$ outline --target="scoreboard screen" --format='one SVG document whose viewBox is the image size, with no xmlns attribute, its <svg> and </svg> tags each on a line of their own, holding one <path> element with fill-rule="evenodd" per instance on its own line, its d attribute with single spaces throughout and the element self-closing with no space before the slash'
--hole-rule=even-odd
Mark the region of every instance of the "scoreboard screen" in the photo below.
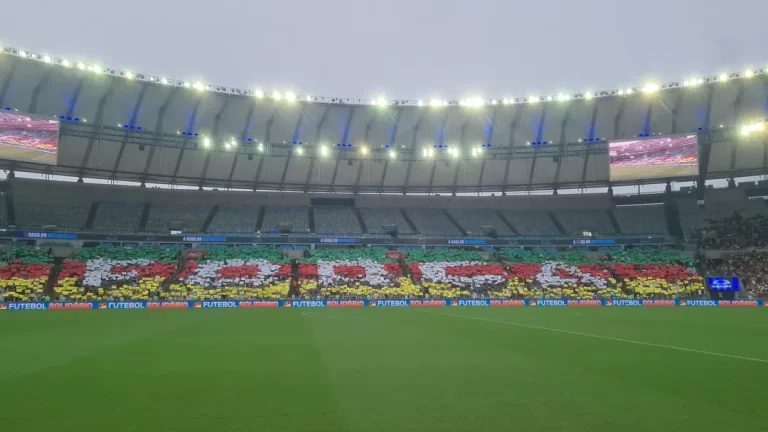
<svg viewBox="0 0 768 432">
<path fill-rule="evenodd" d="M 698 174 L 698 144 L 696 135 L 680 135 L 667 137 L 647 138 L 609 142 L 610 174 L 610 181 L 682 177 L 687 176 L 694 176 Z"/>
<path fill-rule="evenodd" d="M 53 165 L 57 164 L 57 151 L 59 135 L 59 121 L 23 114 L 4 112 L 0 112 L 0 159 L 10 159 L 28 162 L 44 163 Z"/>
<path fill-rule="evenodd" d="M 723 292 L 736 291 L 740 291 L 740 282 L 738 277 L 724 277 L 721 276 L 717 277 L 707 277 L 707 284 L 712 291 Z"/>
</svg>

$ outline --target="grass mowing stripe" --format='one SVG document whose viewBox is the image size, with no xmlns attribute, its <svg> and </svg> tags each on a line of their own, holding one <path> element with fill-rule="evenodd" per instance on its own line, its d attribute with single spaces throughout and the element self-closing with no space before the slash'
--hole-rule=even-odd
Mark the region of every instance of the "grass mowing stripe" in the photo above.
<svg viewBox="0 0 768 432">
<path fill-rule="evenodd" d="M 613 337 L 553 328 L 506 321 L 494 320 L 444 312 L 436 312 L 444 315 L 487 322 L 548 331 L 594 338 L 647 346 L 669 349 L 700 354 L 715 356 L 734 359 L 764 363 L 768 363 L 768 360 L 764 359 L 740 356 L 693 349 L 670 345 L 659 344 L 648 342 L 638 341 Z"/>
</svg>

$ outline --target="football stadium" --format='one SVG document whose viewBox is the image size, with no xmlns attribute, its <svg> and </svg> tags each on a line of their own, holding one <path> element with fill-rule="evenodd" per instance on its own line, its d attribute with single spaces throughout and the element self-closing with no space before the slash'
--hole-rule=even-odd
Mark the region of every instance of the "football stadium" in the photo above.
<svg viewBox="0 0 768 432">
<path fill-rule="evenodd" d="M 519 98 L 398 100 L 300 95 L 283 90 L 238 88 L 141 73 L 3 46 L 0 50 L 0 242 L 0 382 L 0 423 L 6 431 L 441 431 L 452 430 L 597 431 L 762 431 L 768 420 L 761 397 L 768 374 L 768 347 L 760 342 L 768 332 L 768 134 L 768 67 L 629 87 Z"/>
</svg>

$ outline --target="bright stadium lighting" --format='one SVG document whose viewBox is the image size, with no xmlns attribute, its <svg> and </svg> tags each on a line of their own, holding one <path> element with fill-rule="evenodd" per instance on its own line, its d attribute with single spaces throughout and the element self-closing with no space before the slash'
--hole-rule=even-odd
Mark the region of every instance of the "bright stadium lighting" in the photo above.
<svg viewBox="0 0 768 432">
<path fill-rule="evenodd" d="M 540 98 L 536 96 L 530 96 L 528 100 L 529 102 L 534 104 L 539 102 L 540 100 Z"/>
<path fill-rule="evenodd" d="M 231 146 L 229 142 L 228 141 L 225 145 L 225 147 L 227 150 L 231 149 Z"/>
<path fill-rule="evenodd" d="M 454 148 L 450 149 L 450 152 L 454 158 L 458 158 L 459 156 L 459 150 L 457 148 Z"/>
<path fill-rule="evenodd" d="M 424 106 L 424 101 L 422 100 L 418 100 L 417 102 L 417 106 L 422 107 Z"/>
<path fill-rule="evenodd" d="M 496 105 L 498 104 L 498 100 L 494 99 L 491 100 L 491 105 Z"/>
<path fill-rule="evenodd" d="M 27 52 L 25 51 L 19 51 L 18 55 L 21 57 L 25 57 L 27 56 Z"/>
<path fill-rule="evenodd" d="M 571 97 L 567 94 L 561 93 L 558 96 L 558 101 L 563 102 L 565 102 L 569 100 L 570 98 Z"/>
<path fill-rule="evenodd" d="M 312 97 L 309 95 L 305 95 L 303 98 L 305 102 L 310 102 L 312 101 Z"/>
<path fill-rule="evenodd" d="M 68 60 L 65 59 L 61 61 L 61 65 L 68 68 L 72 66 L 71 62 Z"/>
<path fill-rule="evenodd" d="M 696 81 L 696 85 L 700 85 L 704 83 L 704 79 L 700 78 L 699 77 Z"/>
<path fill-rule="evenodd" d="M 625 94 L 627 95 L 631 95 L 633 93 L 633 89 L 632 88 L 628 88 L 627 90 L 626 88 Z"/>
<path fill-rule="evenodd" d="M 232 139 L 230 143 L 233 148 L 236 148 L 238 144 L 236 143 L 238 142 L 233 139 Z"/>
<path fill-rule="evenodd" d="M 192 85 L 188 82 L 184 82 L 183 85 L 183 87 L 188 88 L 192 87 L 190 86 Z"/>
<path fill-rule="evenodd" d="M 254 92 L 254 96 L 260 99 L 264 97 L 264 92 L 260 90 L 255 90 Z"/>
<path fill-rule="evenodd" d="M 548 96 L 547 99 L 547 101 L 551 102 L 552 100 L 553 102 L 553 98 L 552 96 Z"/>
<path fill-rule="evenodd" d="M 328 150 L 326 146 L 321 146 L 320 148 L 320 152 L 321 156 L 327 156 L 328 152 Z"/>
<path fill-rule="evenodd" d="M 272 95 L 272 98 L 275 100 L 280 101 L 282 99 L 282 95 L 278 92 L 274 92 Z"/>
<path fill-rule="evenodd" d="M 50 56 L 46 55 L 43 58 L 43 60 L 44 62 L 49 64 L 52 63 L 52 58 Z"/>
<path fill-rule="evenodd" d="M 167 85 L 169 84 L 169 80 L 165 78 L 161 78 L 160 81 L 162 85 Z"/>
<path fill-rule="evenodd" d="M 211 143 L 210 140 L 210 138 L 206 137 L 204 137 L 203 140 L 203 145 L 205 148 L 209 148 Z"/>
<path fill-rule="evenodd" d="M 204 85 L 202 83 L 198 82 L 196 82 L 193 87 L 194 89 L 198 91 L 202 91 L 204 89 Z"/>
<path fill-rule="evenodd" d="M 263 144 L 260 143 L 258 146 L 258 150 L 259 152 L 263 152 L 264 150 Z"/>
<path fill-rule="evenodd" d="M 395 150 L 390 150 L 389 154 L 390 158 L 394 159 L 396 158 L 396 154 Z"/>
<path fill-rule="evenodd" d="M 728 80 L 728 76 L 725 74 L 720 74 L 718 77 L 718 79 L 719 81 L 724 82 Z"/>
<path fill-rule="evenodd" d="M 482 98 L 474 97 L 475 98 L 470 98 L 462 100 L 459 105 L 475 108 L 483 106 L 485 102 Z"/>
<path fill-rule="evenodd" d="M 383 107 L 387 105 L 387 100 L 383 98 L 378 98 L 376 101 L 376 105 Z"/>
<path fill-rule="evenodd" d="M 303 155 L 303 148 L 299 147 L 297 149 L 297 153 L 299 156 Z"/>
<path fill-rule="evenodd" d="M 754 72 L 750 69 L 747 69 L 744 74 L 744 75 L 746 78 L 750 78 L 754 76 Z"/>
<path fill-rule="evenodd" d="M 620 89 L 619 89 L 617 93 L 618 95 L 623 96 L 624 94 L 624 90 Z"/>
<path fill-rule="evenodd" d="M 89 67 L 90 71 L 94 73 L 99 74 L 102 72 L 102 68 L 100 66 L 96 65 L 93 65 Z"/>
<path fill-rule="evenodd" d="M 128 71 L 126 72 L 125 73 L 125 78 L 130 80 L 134 78 L 134 74 Z"/>
<path fill-rule="evenodd" d="M 654 83 L 646 85 L 643 89 L 643 92 L 648 93 L 654 93 L 660 90 L 660 86 L 657 84 Z"/>
<path fill-rule="evenodd" d="M 586 99 L 591 99 L 593 98 L 593 94 L 590 92 L 586 92 L 585 95 L 584 95 Z"/>
<path fill-rule="evenodd" d="M 368 148 L 366 146 L 362 146 L 360 149 L 361 154 L 363 155 L 367 155 L 368 153 Z"/>
<path fill-rule="evenodd" d="M 430 102 L 430 106 L 435 107 L 442 107 L 443 105 L 443 101 L 439 99 L 432 99 Z"/>
<path fill-rule="evenodd" d="M 293 92 L 290 92 L 286 93 L 286 101 L 290 103 L 294 102 L 296 100 L 296 96 Z"/>
<path fill-rule="evenodd" d="M 81 70 L 85 70 L 86 69 L 86 65 L 84 63 L 80 62 L 77 63 L 77 68 Z"/>
</svg>

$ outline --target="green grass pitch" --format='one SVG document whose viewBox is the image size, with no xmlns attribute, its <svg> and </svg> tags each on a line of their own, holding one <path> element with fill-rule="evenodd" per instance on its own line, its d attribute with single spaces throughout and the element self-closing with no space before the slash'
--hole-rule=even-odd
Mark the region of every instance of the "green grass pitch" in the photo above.
<svg viewBox="0 0 768 432">
<path fill-rule="evenodd" d="M 440 308 L 432 309 L 153 310 L 0 312 L 0 430 L 16 432 L 225 431 L 367 431 L 425 432 L 438 431 L 740 431 L 768 431 L 768 311 L 759 309 L 609 308 Z"/>
</svg>

